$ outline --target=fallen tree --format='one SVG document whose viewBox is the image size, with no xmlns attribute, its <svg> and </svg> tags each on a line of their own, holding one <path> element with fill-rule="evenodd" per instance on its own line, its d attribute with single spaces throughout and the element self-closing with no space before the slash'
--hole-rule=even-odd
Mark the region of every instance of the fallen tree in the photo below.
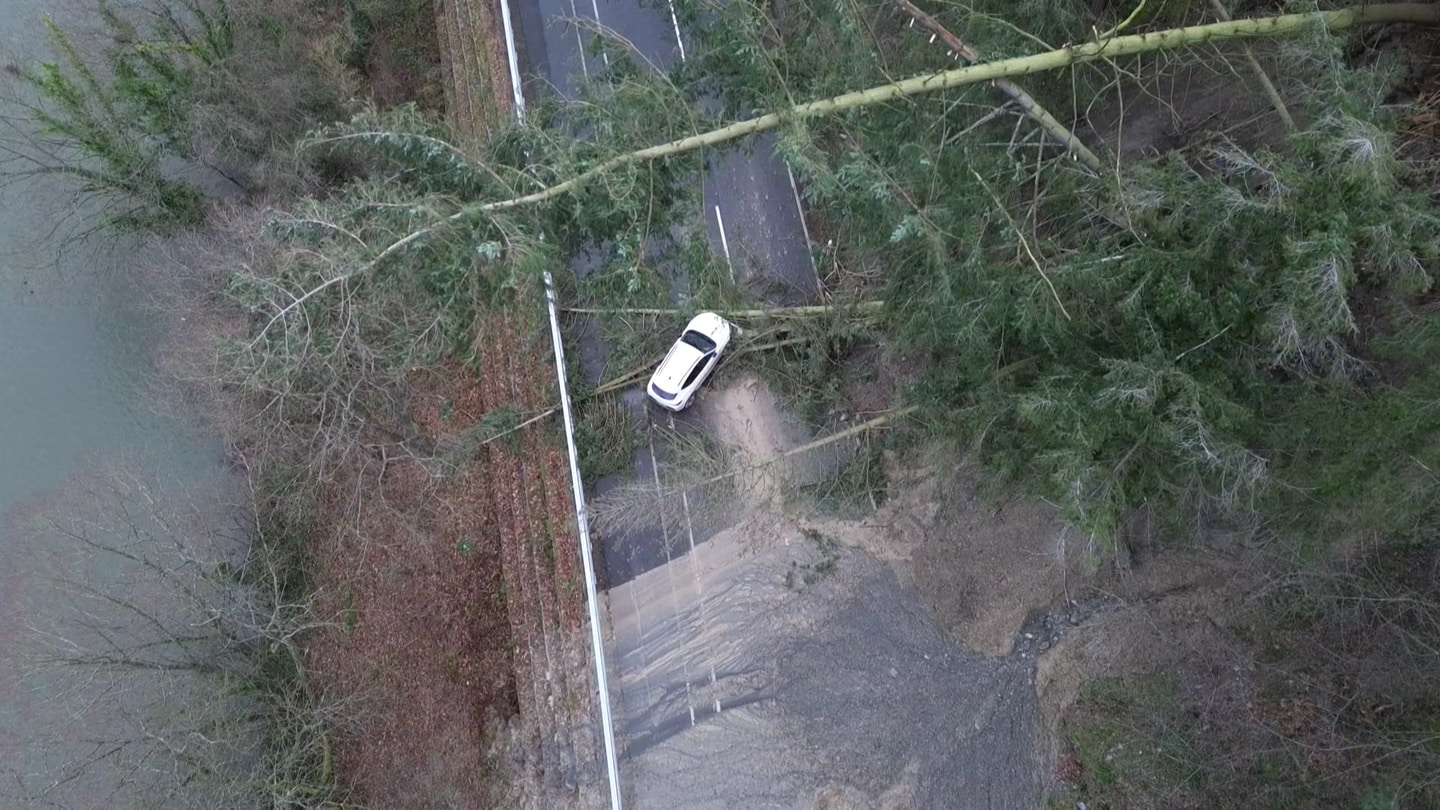
<svg viewBox="0 0 1440 810">
<path fill-rule="evenodd" d="M 1364 5 L 1340 10 L 1236 20 L 1105 39 L 1034 55 L 985 63 L 924 75 L 824 99 L 815 100 L 708 131 L 612 157 L 572 177 L 542 189 L 503 200 L 467 204 L 451 214 L 392 241 L 361 266 L 326 281 L 324 287 L 365 274 L 437 230 L 467 222 L 482 215 L 548 201 L 572 191 L 591 180 L 632 165 L 664 159 L 775 129 L 786 123 L 894 101 L 906 97 L 986 82 L 991 82 L 1125 56 L 1237 40 L 1293 35 L 1314 26 L 1335 31 L 1371 24 L 1403 22 L 1426 24 L 1440 23 L 1440 6 L 1416 3 Z M 305 298 L 321 289 L 317 288 L 305 293 Z"/>
</svg>

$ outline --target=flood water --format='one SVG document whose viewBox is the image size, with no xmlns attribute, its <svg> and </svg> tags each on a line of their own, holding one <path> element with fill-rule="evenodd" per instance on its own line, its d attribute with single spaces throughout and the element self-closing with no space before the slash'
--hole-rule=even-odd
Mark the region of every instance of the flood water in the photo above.
<svg viewBox="0 0 1440 810">
<path fill-rule="evenodd" d="M 65 542 L 49 523 L 82 514 L 93 506 L 93 481 L 117 471 L 149 480 L 204 487 L 220 480 L 219 445 L 157 407 L 153 387 L 155 350 L 163 335 L 148 309 L 148 292 L 135 271 L 141 252 L 133 245 L 100 241 L 66 247 L 66 236 L 85 224 L 68 197 L 69 187 L 52 177 L 13 182 L 0 189 L 0 806 L 115 806 L 103 778 L 91 774 L 45 789 L 72 774 L 63 764 L 88 750 L 73 742 L 83 738 L 119 737 L 119 730 L 86 728 L 91 714 L 82 710 L 86 696 L 60 689 L 55 676 L 36 664 L 37 628 L 46 628 L 63 603 L 58 594 L 56 555 Z M 0 0 L 0 66 L 30 63 L 45 52 L 42 13 L 56 13 L 56 4 L 42 0 Z M 17 80 L 9 71 L 0 71 L 0 95 L 13 95 Z M 109 574 L 97 558 L 86 575 Z"/>
</svg>

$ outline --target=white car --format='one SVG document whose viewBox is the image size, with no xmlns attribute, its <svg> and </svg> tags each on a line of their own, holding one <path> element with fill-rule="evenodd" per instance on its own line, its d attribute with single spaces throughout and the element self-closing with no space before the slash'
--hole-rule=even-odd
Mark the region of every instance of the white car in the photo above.
<svg viewBox="0 0 1440 810">
<path fill-rule="evenodd" d="M 694 317 L 654 373 L 647 386 L 647 392 L 651 399 L 663 408 L 676 412 L 682 411 L 692 403 L 695 394 L 713 371 L 720 356 L 739 329 L 719 315 L 711 312 L 705 312 Z"/>
</svg>

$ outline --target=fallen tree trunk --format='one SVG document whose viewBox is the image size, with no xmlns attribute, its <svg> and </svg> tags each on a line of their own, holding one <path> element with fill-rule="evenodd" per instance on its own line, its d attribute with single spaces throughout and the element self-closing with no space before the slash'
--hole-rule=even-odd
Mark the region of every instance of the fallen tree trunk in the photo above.
<svg viewBox="0 0 1440 810">
<path fill-rule="evenodd" d="M 795 456 L 816 450 L 854 437 L 870 431 L 895 425 L 919 410 L 919 406 L 908 406 L 884 413 L 869 420 L 757 461 L 751 464 L 713 476 L 682 488 L 689 489 L 714 484 L 750 471 L 757 470 Z"/>
<path fill-rule="evenodd" d="M 479 213 L 502 210 L 545 201 L 570 191 L 590 179 L 632 164 L 670 157 L 779 127 L 784 121 L 822 116 L 939 90 L 1070 67 L 1098 60 L 1222 41 L 1290 35 L 1314 24 L 1337 30 L 1368 24 L 1401 22 L 1440 24 L 1440 6 L 1417 3 L 1372 4 L 1339 10 L 1236 20 L 1112 38 L 1063 48 L 1039 54 L 996 61 L 916 77 L 860 91 L 796 105 L 787 110 L 737 122 L 721 128 L 623 154 L 546 189 L 510 199 L 473 205 L 449 217 L 454 221 Z"/>
<path fill-rule="evenodd" d="M 721 128 L 619 155 L 564 181 L 535 192 L 504 200 L 473 204 L 392 242 L 363 267 L 341 277 L 349 278 L 366 273 L 400 251 L 438 229 L 466 221 L 478 215 L 547 201 L 572 191 L 589 180 L 626 166 L 690 152 L 779 127 L 783 122 L 827 115 L 944 89 L 1060 69 L 1099 60 L 1223 41 L 1285 36 L 1315 25 L 1338 31 L 1366 24 L 1399 23 L 1440 24 L 1440 6 L 1420 3 L 1386 3 L 1337 10 L 1228 21 L 1136 35 L 1110 37 L 1026 57 L 1018 57 L 919 76 L 881 86 L 792 106 L 787 110 L 737 122 Z"/>
<path fill-rule="evenodd" d="M 876 300 L 840 305 L 819 305 L 738 310 L 715 310 L 718 314 L 741 319 L 751 319 L 775 317 L 805 317 L 835 312 L 847 312 L 880 310 L 885 305 L 883 301 Z M 671 308 L 572 308 L 566 307 L 560 311 L 575 314 L 619 314 L 665 316 L 677 316 L 686 314 L 687 310 Z"/>
<path fill-rule="evenodd" d="M 1006 79 L 998 79 L 993 82 L 994 88 L 1017 106 L 1055 141 L 1065 148 L 1077 159 L 1097 174 L 1104 170 L 1098 157 L 1066 127 L 1033 98 L 1028 92 Z M 979 53 L 959 39 L 929 14 L 920 9 L 908 0 L 895 0 L 898 7 L 907 13 L 924 28 L 932 33 L 932 41 L 938 37 L 954 58 L 964 60 L 967 64 L 974 65 L 984 62 Z"/>
</svg>

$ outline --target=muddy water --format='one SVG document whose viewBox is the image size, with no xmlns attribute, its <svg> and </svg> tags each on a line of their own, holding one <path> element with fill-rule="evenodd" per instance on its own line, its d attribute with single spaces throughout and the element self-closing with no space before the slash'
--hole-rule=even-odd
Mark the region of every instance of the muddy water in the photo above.
<svg viewBox="0 0 1440 810">
<path fill-rule="evenodd" d="M 63 544 L 48 520 L 78 514 L 87 507 L 86 483 L 121 466 L 139 477 L 211 486 L 219 478 L 218 447 L 159 412 L 147 383 L 153 376 L 152 355 L 161 335 L 146 307 L 146 292 L 134 269 L 140 258 L 133 244 L 96 244 L 65 247 L 65 235 L 83 224 L 61 183 L 46 178 L 15 182 L 0 188 L 0 783 L 0 806 L 17 806 L 65 774 L 61 765 L 81 751 L 64 742 L 83 735 L 112 736 L 117 730 L 85 728 L 74 696 L 59 692 L 53 675 L 34 665 L 36 627 L 46 627 L 60 609 L 54 554 Z M 55 13 L 56 5 L 45 0 L 0 0 L 0 65 L 31 63 L 44 46 L 41 12 Z M 111 806 L 106 780 L 88 775 L 51 790 L 46 798 L 73 806 Z M 8 95 L 17 89 L 11 73 L 0 72 L 1 91 Z"/>
</svg>

